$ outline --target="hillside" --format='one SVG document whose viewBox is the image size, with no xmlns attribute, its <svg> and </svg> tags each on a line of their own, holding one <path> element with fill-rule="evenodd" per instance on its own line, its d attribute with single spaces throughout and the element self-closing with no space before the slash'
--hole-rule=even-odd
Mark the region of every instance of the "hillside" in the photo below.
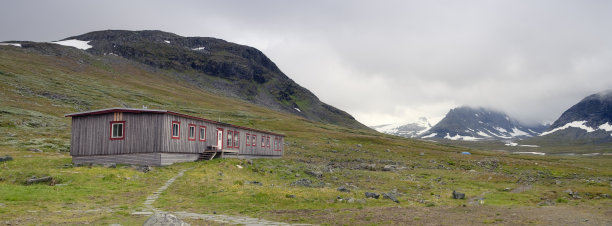
<svg viewBox="0 0 612 226">
<path fill-rule="evenodd" d="M 322 102 L 312 93 L 289 78 L 268 58 L 260 51 L 254 48 L 229 42 L 215 38 L 195 37 L 183 37 L 170 33 L 159 31 L 140 31 L 107 30 L 93 32 L 64 39 L 53 44 L 47 43 L 19 42 L 24 51 L 33 51 L 45 55 L 64 56 L 91 55 L 96 57 L 103 57 L 106 61 L 121 60 L 127 60 L 149 66 L 147 70 L 153 70 L 190 84 L 195 88 L 221 95 L 238 98 L 258 105 L 296 115 L 315 121 L 340 125 L 352 128 L 367 129 L 367 127 L 358 122 L 350 115 L 343 111 Z M 57 45 L 58 44 L 76 47 L 80 49 Z"/>
<path fill-rule="evenodd" d="M 610 156 L 545 157 L 517 155 L 501 152 L 481 151 L 381 134 L 368 129 L 360 129 L 309 120 L 295 114 L 271 109 L 263 105 L 200 87 L 200 83 L 188 81 L 198 72 L 159 68 L 110 54 L 99 54 L 54 44 L 21 42 L 22 46 L 0 46 L 0 158 L 8 154 L 14 159 L 0 162 L 0 222 L 13 225 L 68 225 L 83 224 L 106 225 L 117 223 L 124 225 L 141 225 L 147 216 L 132 214 L 144 210 L 144 201 L 166 182 L 184 170 L 185 174 L 164 191 L 152 205 L 163 211 L 249 216 L 283 222 L 339 225 L 440 224 L 479 224 L 488 223 L 523 224 L 537 222 L 555 225 L 588 223 L 605 225 L 611 223 L 610 179 L 612 175 Z M 221 159 L 211 161 L 177 164 L 167 167 L 154 167 L 148 172 L 132 166 L 72 166 L 69 154 L 70 120 L 64 114 L 77 111 L 120 106 L 139 108 L 143 105 L 286 134 L 286 155 L 281 159 L 257 159 L 253 160 Z M 53 176 L 49 183 L 27 185 L 26 180 L 32 177 Z M 218 223 L 185 218 L 193 225 L 206 225 Z M 467 199 L 451 199 L 454 190 L 465 193 Z M 378 199 L 365 197 L 365 191 L 380 194 Z M 472 155 L 460 154 L 468 150 Z M 211 80 L 224 78 L 204 77 Z"/>
</svg>

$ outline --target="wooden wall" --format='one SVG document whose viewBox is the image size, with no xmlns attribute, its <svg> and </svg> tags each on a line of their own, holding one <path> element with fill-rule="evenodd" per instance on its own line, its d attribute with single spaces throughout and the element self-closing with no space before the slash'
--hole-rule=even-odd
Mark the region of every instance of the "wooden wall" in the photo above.
<svg viewBox="0 0 612 226">
<path fill-rule="evenodd" d="M 271 134 L 200 120 L 170 114 L 150 113 L 129 113 L 112 113 L 96 115 L 77 116 L 72 118 L 71 156 L 78 156 L 109 155 L 143 153 L 201 153 L 209 146 L 214 146 L 217 142 L 217 128 L 223 128 L 223 149 L 228 150 L 238 150 L 239 155 L 264 156 L 282 156 L 284 151 L 283 137 Z M 125 121 L 125 138 L 121 140 L 110 140 L 110 121 Z M 228 130 L 238 131 L 240 138 L 239 148 L 228 148 L 226 144 Z M 172 121 L 180 121 L 180 139 L 171 139 Z M 246 133 L 257 135 L 257 145 L 246 146 Z M 189 124 L 196 124 L 196 136 L 194 142 L 188 139 Z M 199 141 L 199 126 L 206 126 L 206 141 Z M 261 136 L 270 136 L 270 147 L 261 147 Z M 279 138 L 279 151 L 274 150 L 274 138 Z"/>
</svg>

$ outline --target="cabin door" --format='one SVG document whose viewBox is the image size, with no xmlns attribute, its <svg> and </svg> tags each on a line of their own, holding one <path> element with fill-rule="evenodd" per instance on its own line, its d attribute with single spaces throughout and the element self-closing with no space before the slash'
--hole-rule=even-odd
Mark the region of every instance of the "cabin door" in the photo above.
<svg viewBox="0 0 612 226">
<path fill-rule="evenodd" d="M 217 129 L 217 147 L 219 150 L 223 149 L 223 129 Z"/>
</svg>

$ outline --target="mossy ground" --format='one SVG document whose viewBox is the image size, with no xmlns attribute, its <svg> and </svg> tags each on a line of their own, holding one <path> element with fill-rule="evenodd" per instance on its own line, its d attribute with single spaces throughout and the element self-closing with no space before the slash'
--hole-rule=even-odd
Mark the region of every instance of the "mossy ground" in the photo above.
<svg viewBox="0 0 612 226">
<path fill-rule="evenodd" d="M 611 195 L 612 157 L 526 156 L 466 148 L 383 135 L 372 131 L 350 129 L 338 126 L 312 122 L 296 116 L 281 113 L 204 91 L 179 80 L 170 72 L 153 72 L 143 67 L 116 59 L 84 56 L 79 61 L 66 57 L 32 55 L 11 47 L 0 47 L 0 156 L 11 155 L 15 160 L 0 163 L 0 221 L 15 224 L 97 224 L 120 223 L 127 225 L 141 224 L 145 217 L 130 214 L 142 210 L 145 198 L 182 169 L 193 167 L 164 192 L 153 205 L 162 210 L 251 216 L 286 222 L 299 222 L 325 224 L 394 224 L 399 222 L 436 223 L 435 218 L 426 219 L 428 213 L 462 213 L 463 204 L 472 211 L 478 223 L 496 223 L 498 218 L 477 208 L 485 206 L 500 212 L 503 208 L 519 209 L 515 213 L 526 214 L 528 209 L 543 210 L 538 207 L 547 201 L 557 208 L 571 210 L 594 210 L 587 213 L 604 216 L 611 211 L 612 201 L 603 194 Z M 225 159 L 157 167 L 152 172 L 142 173 L 130 167 L 64 167 L 72 161 L 69 156 L 70 120 L 64 114 L 82 110 L 121 106 L 138 107 L 143 106 L 175 111 L 236 124 L 279 132 L 286 135 L 286 151 L 282 159 L 257 159 L 253 160 Z M 365 191 L 381 193 L 394 192 L 400 203 L 384 199 L 364 199 Z M 26 185 L 25 180 L 32 176 L 53 176 L 55 185 L 44 184 Z M 467 200 L 455 200 L 450 197 L 453 190 L 465 193 Z M 299 179 L 309 179 L 313 187 L 291 185 Z M 568 188 L 579 193 L 580 200 L 567 195 Z M 391 211 L 389 217 L 379 216 L 378 211 Z M 395 166 L 398 170 L 385 171 L 385 165 Z M 406 217 L 405 211 L 416 211 L 414 217 Z M 350 192 L 336 191 L 339 186 L 345 186 Z M 503 222 L 531 223 L 507 219 Z M 462 151 L 470 151 L 472 155 L 461 155 Z M 41 149 L 42 153 L 33 152 L 28 149 Z M 191 221 L 200 225 L 208 222 Z"/>
</svg>

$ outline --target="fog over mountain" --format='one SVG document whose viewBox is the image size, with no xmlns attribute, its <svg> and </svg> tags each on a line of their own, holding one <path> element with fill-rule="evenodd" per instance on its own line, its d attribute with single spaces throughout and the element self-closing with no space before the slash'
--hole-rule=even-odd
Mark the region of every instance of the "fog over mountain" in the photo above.
<svg viewBox="0 0 612 226">
<path fill-rule="evenodd" d="M 94 30 L 118 29 L 137 30 L 164 30 L 183 36 L 217 37 L 232 42 L 252 46 L 260 50 L 279 66 L 287 76 L 314 93 L 323 101 L 348 112 L 361 122 L 370 125 L 415 121 L 420 117 L 440 117 L 453 108 L 464 105 L 488 107 L 502 111 L 524 123 L 532 123 L 555 120 L 567 109 L 587 95 L 612 87 L 612 18 L 612 1 L 485 1 L 301 1 L 111 1 L 89 2 L 66 0 L 62 1 L 15 1 L 4 3 L 0 10 L 0 40 L 55 41 L 74 34 L 81 34 Z"/>
</svg>

